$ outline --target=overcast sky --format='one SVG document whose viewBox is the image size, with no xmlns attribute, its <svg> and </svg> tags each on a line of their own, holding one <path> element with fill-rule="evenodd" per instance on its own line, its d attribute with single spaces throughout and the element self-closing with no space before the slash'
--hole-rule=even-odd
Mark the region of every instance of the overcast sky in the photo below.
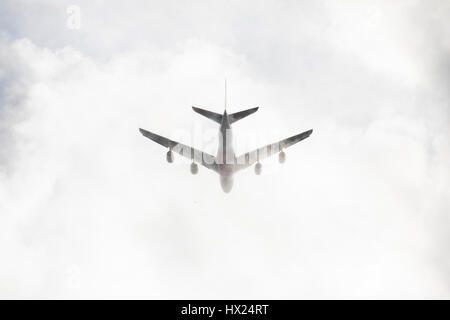
<svg viewBox="0 0 450 320">
<path fill-rule="evenodd" d="M 450 98 L 450 3 L 446 1 L 188 1 L 112 1 L 0 0 L 0 298 L 395 298 L 450 298 Z M 233 190 L 228 195 L 221 191 L 218 175 L 202 167 L 197 177 L 189 174 L 189 163 L 178 158 L 173 165 L 165 162 L 165 149 L 138 134 L 139 126 L 215 154 L 217 150 L 217 124 L 191 111 L 192 104 L 222 113 L 224 105 L 223 79 L 228 78 L 230 113 L 259 105 L 259 112 L 233 125 L 237 154 L 313 128 L 313 136 L 287 150 L 287 163 L 279 165 L 276 158 L 263 161 L 263 175 L 255 176 L 252 168 L 236 175 Z"/>
</svg>

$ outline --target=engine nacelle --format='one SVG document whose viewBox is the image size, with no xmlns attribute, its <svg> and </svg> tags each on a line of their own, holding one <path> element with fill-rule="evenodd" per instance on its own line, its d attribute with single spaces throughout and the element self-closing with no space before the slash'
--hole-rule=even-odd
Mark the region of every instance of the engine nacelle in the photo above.
<svg viewBox="0 0 450 320">
<path fill-rule="evenodd" d="M 281 164 L 285 162 L 286 160 L 286 156 L 285 152 L 281 151 L 279 154 L 279 163 L 281 163 Z"/>
<path fill-rule="evenodd" d="M 168 163 L 173 163 L 173 152 L 170 150 L 169 150 L 166 155 L 166 159 Z"/>
<path fill-rule="evenodd" d="M 258 162 L 255 166 L 255 173 L 256 175 L 260 175 L 262 171 L 262 167 L 261 163 Z"/>
<path fill-rule="evenodd" d="M 191 163 L 190 169 L 191 173 L 191 174 L 196 175 L 198 172 L 198 165 L 195 163 Z"/>
</svg>

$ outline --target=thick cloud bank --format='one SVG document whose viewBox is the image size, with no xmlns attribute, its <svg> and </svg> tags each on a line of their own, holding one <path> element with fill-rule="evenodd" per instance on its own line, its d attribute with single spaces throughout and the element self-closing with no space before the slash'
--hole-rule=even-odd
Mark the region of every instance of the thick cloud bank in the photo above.
<svg viewBox="0 0 450 320">
<path fill-rule="evenodd" d="M 0 48 L 0 297 L 42 298 L 450 298 L 450 203 L 449 58 L 450 8 L 444 1 L 350 2 L 345 6 L 327 2 L 268 2 L 263 6 L 236 2 L 178 4 L 133 1 L 125 11 L 120 3 L 80 1 L 81 28 L 68 30 L 66 6 L 51 0 L 32 3 L 21 1 L 2 1 Z M 191 111 L 191 104 L 223 111 L 223 77 L 230 79 L 229 107 L 232 112 L 258 105 L 259 112 L 233 126 L 238 153 L 313 128 L 314 135 L 287 151 L 287 163 L 280 167 L 275 158 L 263 162 L 263 176 L 255 176 L 252 169 L 238 174 L 231 194 L 221 192 L 218 176 L 202 167 L 198 176 L 190 176 L 188 162 L 178 158 L 173 166 L 166 163 L 164 149 L 139 135 L 139 126 L 211 152 L 216 152 L 217 125 Z"/>
</svg>

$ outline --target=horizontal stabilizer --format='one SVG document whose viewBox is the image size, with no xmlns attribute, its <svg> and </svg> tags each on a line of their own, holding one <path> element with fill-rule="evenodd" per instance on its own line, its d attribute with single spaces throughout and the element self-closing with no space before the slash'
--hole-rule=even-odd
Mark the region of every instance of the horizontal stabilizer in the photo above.
<svg viewBox="0 0 450 320">
<path fill-rule="evenodd" d="M 219 124 L 221 124 L 222 120 L 222 115 L 221 115 L 217 113 L 206 110 L 200 108 L 194 107 L 192 107 L 194 111 L 216 122 Z"/>
<path fill-rule="evenodd" d="M 259 108 L 260 107 L 257 107 L 234 113 L 229 115 L 229 120 L 230 124 L 231 124 L 247 116 L 256 112 Z"/>
</svg>

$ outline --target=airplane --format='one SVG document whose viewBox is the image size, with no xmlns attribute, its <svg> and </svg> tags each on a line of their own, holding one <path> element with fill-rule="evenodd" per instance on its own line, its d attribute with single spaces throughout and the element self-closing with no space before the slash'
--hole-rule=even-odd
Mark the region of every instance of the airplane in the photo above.
<svg viewBox="0 0 450 320">
<path fill-rule="evenodd" d="M 227 114 L 226 105 L 226 92 L 225 94 L 225 112 L 221 114 L 206 110 L 196 107 L 192 107 L 194 111 L 219 124 L 219 143 L 218 152 L 216 157 L 207 153 L 140 128 L 139 130 L 142 135 L 169 149 L 166 155 L 167 162 L 172 163 L 174 159 L 173 151 L 187 158 L 192 160 L 190 170 L 193 175 L 198 174 L 198 167 L 197 163 L 219 174 L 221 187 L 225 193 L 229 193 L 233 186 L 233 175 L 237 172 L 255 164 L 255 174 L 260 176 L 262 169 L 261 160 L 279 152 L 279 162 L 284 163 L 286 159 L 286 155 L 283 150 L 309 137 L 313 131 L 312 129 L 246 153 L 237 157 L 233 150 L 231 125 L 237 121 L 242 119 L 255 112 L 260 108 L 257 107 L 234 113 Z"/>
</svg>

